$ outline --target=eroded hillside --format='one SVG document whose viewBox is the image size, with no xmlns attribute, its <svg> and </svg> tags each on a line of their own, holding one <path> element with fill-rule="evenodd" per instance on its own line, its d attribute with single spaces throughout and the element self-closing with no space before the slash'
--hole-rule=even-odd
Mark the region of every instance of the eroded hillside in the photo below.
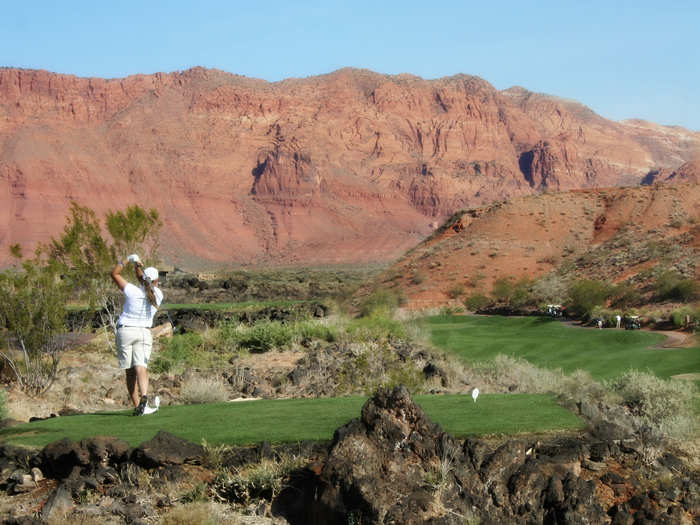
<svg viewBox="0 0 700 525">
<path fill-rule="evenodd" d="M 539 277 L 554 271 L 566 279 L 593 278 L 617 283 L 625 280 L 640 286 L 646 284 L 655 270 L 674 270 L 689 278 L 699 279 L 700 231 L 700 188 L 697 183 L 548 193 L 498 203 L 458 212 L 431 237 L 409 252 L 377 279 L 382 286 L 400 291 L 413 309 L 451 304 L 461 296 L 476 292 L 489 293 L 495 280 L 502 278 Z"/>
</svg>

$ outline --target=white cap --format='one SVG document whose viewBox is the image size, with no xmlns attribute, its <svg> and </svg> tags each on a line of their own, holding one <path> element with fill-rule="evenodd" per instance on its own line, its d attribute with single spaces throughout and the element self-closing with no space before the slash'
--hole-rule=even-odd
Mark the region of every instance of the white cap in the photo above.
<svg viewBox="0 0 700 525">
<path fill-rule="evenodd" d="M 159 274 L 158 270 L 154 267 L 147 267 L 144 271 L 145 276 L 149 278 L 152 282 L 159 278 Z"/>
</svg>

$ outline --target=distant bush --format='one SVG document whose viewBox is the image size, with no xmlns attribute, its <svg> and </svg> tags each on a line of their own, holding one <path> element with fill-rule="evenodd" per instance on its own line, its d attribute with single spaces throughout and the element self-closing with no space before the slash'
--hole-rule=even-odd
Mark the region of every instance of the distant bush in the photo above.
<svg viewBox="0 0 700 525">
<path fill-rule="evenodd" d="M 511 277 L 506 277 L 495 280 L 492 290 L 492 297 L 499 302 L 516 307 L 521 307 L 531 302 L 531 289 L 533 284 L 531 280 L 523 278 L 516 281 Z"/>
<path fill-rule="evenodd" d="M 426 275 L 421 272 L 416 272 L 411 279 L 411 283 L 415 285 L 422 284 L 425 280 L 425 276 Z"/>
<path fill-rule="evenodd" d="M 293 326 L 294 331 L 300 340 L 307 339 L 316 340 L 320 340 L 328 342 L 333 342 L 338 339 L 339 335 L 336 327 L 327 323 L 323 323 L 319 321 L 307 321 L 296 323 Z"/>
<path fill-rule="evenodd" d="M 504 277 L 496 280 L 493 285 L 491 294 L 493 298 L 500 302 L 509 303 L 512 296 L 514 292 L 514 284 L 512 278 Z"/>
<path fill-rule="evenodd" d="M 531 288 L 531 295 L 532 301 L 536 304 L 563 304 L 568 294 L 567 285 L 563 279 L 558 274 L 549 273 L 532 283 Z"/>
<path fill-rule="evenodd" d="M 366 341 L 379 341 L 391 339 L 407 339 L 408 331 L 403 323 L 379 312 L 376 312 L 372 315 L 351 320 L 347 325 L 345 329 L 346 333 L 350 340 L 359 342 Z"/>
<path fill-rule="evenodd" d="M 631 283 L 621 283 L 611 289 L 612 300 L 611 301 L 612 305 L 620 308 L 624 308 L 639 304 L 641 297 L 641 293 Z"/>
<path fill-rule="evenodd" d="M 163 347 L 155 356 L 149 364 L 150 370 L 155 373 L 169 372 L 178 368 L 194 366 L 200 359 L 201 348 L 203 341 L 202 336 L 196 333 L 185 333 L 187 334 L 176 335 L 169 339 L 163 339 Z"/>
<path fill-rule="evenodd" d="M 378 289 L 362 300 L 359 306 L 359 315 L 362 317 L 371 315 L 374 311 L 382 311 L 386 312 L 394 310 L 400 306 L 401 300 L 400 294 L 392 290 Z"/>
<path fill-rule="evenodd" d="M 476 293 L 469 296 L 465 301 L 465 306 L 471 311 L 475 312 L 480 310 L 492 303 L 491 299 L 485 295 L 480 293 Z"/>
<path fill-rule="evenodd" d="M 248 329 L 241 330 L 238 342 L 239 347 L 246 349 L 254 353 L 263 353 L 275 348 L 281 348 L 290 344 L 294 338 L 294 330 L 290 325 L 275 321 L 263 321 L 257 323 Z"/>
<path fill-rule="evenodd" d="M 592 312 L 595 307 L 604 305 L 611 293 L 611 289 L 610 285 L 602 281 L 585 279 L 577 281 L 570 286 L 568 291 L 569 299 L 566 304 L 567 310 L 576 316 L 587 318 L 590 317 Z"/>
<path fill-rule="evenodd" d="M 457 314 L 465 312 L 464 311 L 464 307 L 460 306 L 442 306 L 440 309 L 440 315 L 453 315 Z"/>
<path fill-rule="evenodd" d="M 677 272 L 673 271 L 664 271 L 656 277 L 654 284 L 657 300 L 674 300 L 684 302 L 689 302 L 697 299 L 700 295 L 700 284 L 694 280 L 685 278 Z"/>
<path fill-rule="evenodd" d="M 452 299 L 456 299 L 464 295 L 465 291 L 465 287 L 461 284 L 457 284 L 452 287 L 447 291 L 447 295 Z"/>
<path fill-rule="evenodd" d="M 670 319 L 675 327 L 681 328 L 686 326 L 686 320 L 689 319 L 691 323 L 696 322 L 697 323 L 700 318 L 700 308 L 683 307 L 675 310 L 671 314 Z"/>
</svg>

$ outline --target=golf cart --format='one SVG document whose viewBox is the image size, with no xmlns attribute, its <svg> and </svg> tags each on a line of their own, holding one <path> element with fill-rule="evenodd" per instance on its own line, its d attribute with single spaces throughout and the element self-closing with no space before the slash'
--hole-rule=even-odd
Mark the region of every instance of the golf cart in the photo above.
<svg viewBox="0 0 700 525">
<path fill-rule="evenodd" d="M 548 304 L 546 307 L 546 314 L 552 317 L 562 317 L 563 315 L 563 310 L 562 305 L 556 304 Z"/>
<path fill-rule="evenodd" d="M 633 316 L 626 316 L 624 320 L 624 326 L 626 330 L 637 330 L 641 328 L 641 323 L 639 317 L 635 315 Z"/>
</svg>

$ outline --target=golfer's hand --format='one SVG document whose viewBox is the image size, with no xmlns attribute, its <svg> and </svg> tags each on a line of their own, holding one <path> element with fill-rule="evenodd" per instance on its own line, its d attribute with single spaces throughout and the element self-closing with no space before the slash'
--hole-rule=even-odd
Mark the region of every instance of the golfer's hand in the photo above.
<svg viewBox="0 0 700 525">
<path fill-rule="evenodd" d="M 130 254 L 127 259 L 128 261 L 133 263 L 136 264 L 141 262 L 139 256 L 136 254 Z"/>
</svg>

